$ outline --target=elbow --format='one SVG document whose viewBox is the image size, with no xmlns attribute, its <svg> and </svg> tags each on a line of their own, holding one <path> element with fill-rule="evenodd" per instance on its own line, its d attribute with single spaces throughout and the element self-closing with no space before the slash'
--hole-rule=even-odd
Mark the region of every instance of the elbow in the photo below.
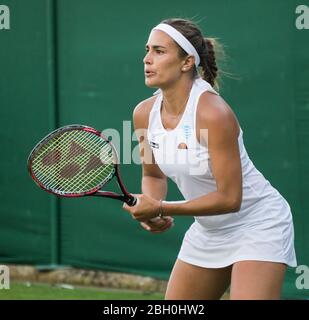
<svg viewBox="0 0 309 320">
<path fill-rule="evenodd" d="M 239 204 L 235 204 L 232 208 L 230 212 L 236 212 L 240 211 L 241 205 Z"/>
<path fill-rule="evenodd" d="M 242 202 L 242 199 L 236 198 L 238 199 L 235 199 L 231 200 L 230 205 L 230 212 L 236 212 L 240 211 Z"/>
<path fill-rule="evenodd" d="M 240 194 L 228 197 L 227 197 L 229 200 L 227 205 L 229 210 L 229 212 L 236 212 L 240 211 L 242 202 L 242 193 L 240 193 Z"/>
</svg>

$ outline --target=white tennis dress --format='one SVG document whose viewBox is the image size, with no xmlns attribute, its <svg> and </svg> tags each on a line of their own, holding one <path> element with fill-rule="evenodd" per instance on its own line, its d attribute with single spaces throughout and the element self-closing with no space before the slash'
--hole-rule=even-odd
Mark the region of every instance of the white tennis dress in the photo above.
<svg viewBox="0 0 309 320">
<path fill-rule="evenodd" d="M 241 129 L 238 138 L 242 168 L 243 188 L 243 195 L 241 207 L 238 212 L 208 216 L 195 216 L 195 221 L 189 228 L 184 237 L 178 258 L 191 264 L 203 267 L 216 268 L 224 267 L 242 260 L 252 260 L 280 262 L 293 267 L 297 266 L 294 245 L 294 232 L 292 216 L 290 206 L 284 198 L 256 168 L 250 159 L 246 151 L 243 140 L 243 133 Z M 164 174 L 173 180 L 186 200 L 190 200 L 205 195 L 210 192 L 216 191 L 216 182 L 212 173 L 210 156 L 207 147 L 200 145 L 196 137 L 196 110 L 199 98 L 204 91 L 208 91 L 218 94 L 209 83 L 199 78 L 194 81 L 186 107 L 181 119 L 176 128 L 172 130 L 167 130 L 163 127 L 160 114 L 162 98 L 162 93 L 159 89 L 155 94 L 158 94 L 149 116 L 148 139 L 151 146 L 156 162 Z"/>
</svg>

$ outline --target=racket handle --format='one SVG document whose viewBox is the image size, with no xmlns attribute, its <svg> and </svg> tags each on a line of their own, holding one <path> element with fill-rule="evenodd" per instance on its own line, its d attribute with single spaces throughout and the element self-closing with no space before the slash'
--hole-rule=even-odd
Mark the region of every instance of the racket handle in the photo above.
<svg viewBox="0 0 309 320">
<path fill-rule="evenodd" d="M 139 201 L 138 198 L 135 197 L 131 195 L 125 202 L 130 206 L 132 206 L 137 205 L 135 204 Z M 162 218 L 158 216 L 150 219 L 151 222 L 155 222 L 159 220 L 162 220 Z"/>
<path fill-rule="evenodd" d="M 135 196 L 131 195 L 127 197 L 126 201 L 125 201 L 127 205 L 132 206 L 134 206 L 137 202 L 138 200 Z"/>
</svg>

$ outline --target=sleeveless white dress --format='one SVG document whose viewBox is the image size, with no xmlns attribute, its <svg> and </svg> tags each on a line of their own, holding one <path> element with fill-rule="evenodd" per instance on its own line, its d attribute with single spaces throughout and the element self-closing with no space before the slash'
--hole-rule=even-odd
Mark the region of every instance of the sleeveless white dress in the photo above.
<svg viewBox="0 0 309 320">
<path fill-rule="evenodd" d="M 243 188 L 243 195 L 241 207 L 238 212 L 208 216 L 195 216 L 195 221 L 186 232 L 178 255 L 178 259 L 197 266 L 212 268 L 221 268 L 242 260 L 252 260 L 280 262 L 293 267 L 297 265 L 294 247 L 294 229 L 290 206 L 284 198 L 256 168 L 250 159 L 244 145 L 242 128 L 238 138 L 242 168 Z M 157 96 L 149 116 L 149 123 L 147 136 L 156 162 L 164 174 L 176 183 L 185 200 L 190 200 L 207 194 L 216 191 L 216 182 L 212 173 L 210 156 L 207 147 L 200 145 L 196 137 L 196 110 L 199 98 L 203 92 L 208 91 L 218 94 L 209 83 L 197 77 L 193 84 L 185 110 L 180 121 L 175 129 L 167 130 L 163 127 L 161 119 L 161 104 L 163 96 L 161 90 L 156 91 Z"/>
</svg>

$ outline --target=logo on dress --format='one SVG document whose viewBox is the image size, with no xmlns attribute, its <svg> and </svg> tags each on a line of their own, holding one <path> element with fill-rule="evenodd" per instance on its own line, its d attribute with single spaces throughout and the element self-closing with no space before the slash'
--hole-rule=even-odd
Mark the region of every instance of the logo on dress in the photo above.
<svg viewBox="0 0 309 320">
<path fill-rule="evenodd" d="M 186 139 L 187 141 L 188 139 L 191 135 L 191 126 L 186 124 L 187 125 L 183 125 L 184 135 Z"/>
<path fill-rule="evenodd" d="M 153 141 L 149 141 L 151 147 L 154 148 L 159 149 L 159 144 Z"/>
</svg>

